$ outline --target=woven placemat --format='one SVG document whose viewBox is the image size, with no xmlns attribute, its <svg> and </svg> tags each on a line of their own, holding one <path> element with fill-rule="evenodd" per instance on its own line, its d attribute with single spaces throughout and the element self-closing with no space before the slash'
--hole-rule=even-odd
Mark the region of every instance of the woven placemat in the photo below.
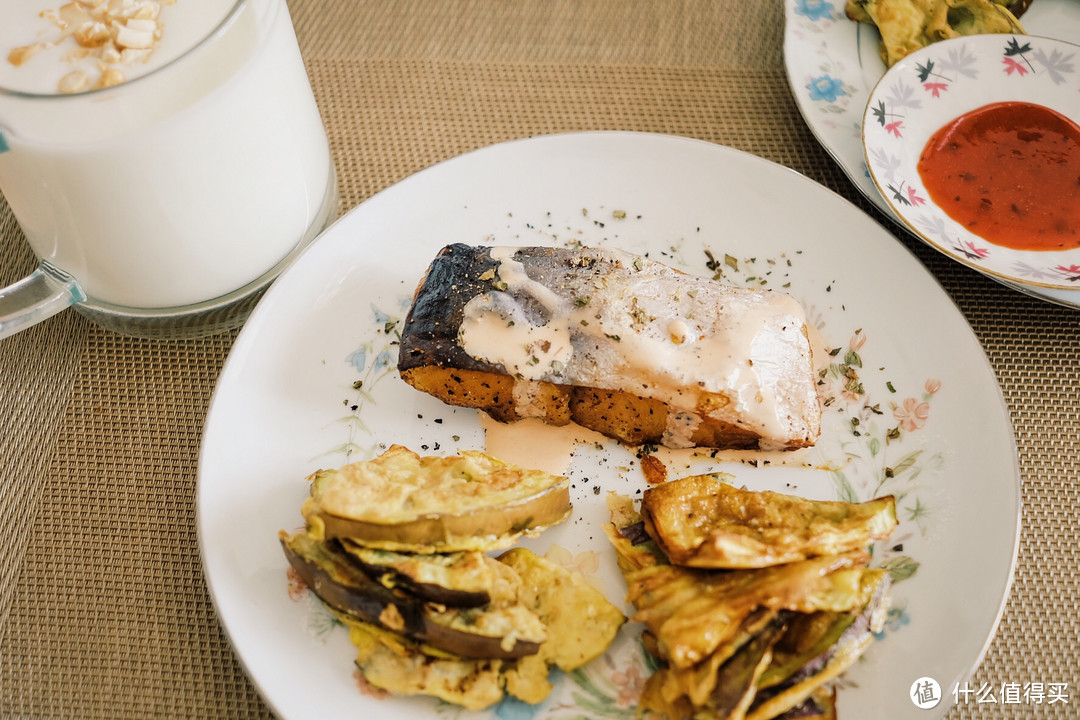
<svg viewBox="0 0 1080 720">
<path fill-rule="evenodd" d="M 111 335 L 70 311 L 0 343 L 0 451 L 5 471 L 0 491 L 0 718 L 249 718 L 271 716 L 232 655 L 203 582 L 194 528 L 196 462 L 202 424 L 216 378 L 236 333 L 195 340 L 158 342 Z M 880 219 L 815 140 L 796 110 L 783 69 L 781 2 L 646 1 L 542 2 L 293 0 L 290 5 L 339 171 L 341 212 L 428 165 L 495 142 L 547 133 L 600 129 L 648 131 L 689 136 L 736 147 L 793 168 L 822 183 Z M 1015 584 L 1002 623 L 973 684 L 1067 683 L 1070 694 L 1080 687 L 1080 584 L 1077 580 L 1080 478 L 1080 314 L 1009 291 L 906 238 L 902 240 L 934 272 L 968 318 L 996 371 L 1015 423 L 1024 487 L 1023 533 Z M 948 715 L 957 718 L 1067 718 L 1080 716 L 1080 696 L 1067 704 L 963 703 Z M 0 199 L 0 280 L 5 284 L 29 272 L 34 262 L 6 205 Z"/>
</svg>

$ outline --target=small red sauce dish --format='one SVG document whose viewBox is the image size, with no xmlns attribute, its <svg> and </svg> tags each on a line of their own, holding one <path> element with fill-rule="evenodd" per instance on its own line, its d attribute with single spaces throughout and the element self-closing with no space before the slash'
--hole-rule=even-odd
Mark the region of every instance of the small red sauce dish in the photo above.
<svg viewBox="0 0 1080 720">
<path fill-rule="evenodd" d="M 994 244 L 1018 250 L 1065 250 L 1080 247 L 1080 125 L 1054 110 L 1034 103 L 1008 101 L 988 104 L 964 114 L 940 128 L 925 145 L 916 168 L 930 198 L 952 218 L 973 233 Z"/>
<path fill-rule="evenodd" d="M 1052 39 L 1018 35 L 978 35 L 939 42 L 910 55 L 891 67 L 871 93 L 864 116 L 863 140 L 868 172 L 889 206 L 909 230 L 944 253 L 991 276 L 1024 285 L 1080 290 L 1080 46 Z"/>
</svg>

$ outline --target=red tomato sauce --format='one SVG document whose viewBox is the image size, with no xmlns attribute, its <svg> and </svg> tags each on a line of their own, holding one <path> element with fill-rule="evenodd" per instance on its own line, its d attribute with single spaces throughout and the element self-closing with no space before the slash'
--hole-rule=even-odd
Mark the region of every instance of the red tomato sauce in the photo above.
<svg viewBox="0 0 1080 720">
<path fill-rule="evenodd" d="M 918 163 L 918 172 L 931 199 L 956 221 L 992 244 L 1019 250 L 1065 250 L 1080 246 L 1080 127 L 1070 119 L 1044 106 L 1020 102 L 1005 102 L 986 105 L 957 118 L 937 131 L 926 144 Z"/>
</svg>

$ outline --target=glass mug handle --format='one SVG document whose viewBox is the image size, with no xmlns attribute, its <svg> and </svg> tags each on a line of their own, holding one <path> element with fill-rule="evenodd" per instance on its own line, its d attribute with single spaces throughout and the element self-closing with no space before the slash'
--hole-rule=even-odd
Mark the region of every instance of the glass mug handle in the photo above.
<svg viewBox="0 0 1080 720">
<path fill-rule="evenodd" d="M 75 279 L 46 262 L 42 262 L 30 275 L 5 288 L 0 289 L 0 339 L 10 336 L 59 312 L 86 298 Z"/>
<path fill-rule="evenodd" d="M 43 261 L 30 275 L 5 288 L 0 288 L 0 340 L 41 321 L 80 301 L 85 300 L 85 296 L 75 280 L 71 276 Z M 4 136 L 4 128 L 0 125 L 0 154 L 10 149 Z"/>
</svg>

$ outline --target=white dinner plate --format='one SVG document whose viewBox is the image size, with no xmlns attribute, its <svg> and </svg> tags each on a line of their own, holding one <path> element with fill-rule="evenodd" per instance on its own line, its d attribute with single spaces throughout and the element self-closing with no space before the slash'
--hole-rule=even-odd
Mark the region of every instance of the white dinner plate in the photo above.
<svg viewBox="0 0 1080 720">
<path fill-rule="evenodd" d="M 906 231 L 908 226 L 900 221 L 877 190 L 868 172 L 861 139 L 862 119 L 870 93 L 887 69 L 878 55 L 879 32 L 869 25 L 852 21 L 846 17 L 844 0 L 785 0 L 784 58 L 790 85 L 801 114 L 816 138 L 837 162 L 860 191 Z M 1075 42 L 1080 36 L 1080 3 L 1075 0 L 1034 0 L 1019 20 L 1029 34 Z M 1015 282 L 990 274 L 995 279 L 1007 286 L 1038 298 L 1080 309 L 1080 289 L 1066 289 Z"/>
<path fill-rule="evenodd" d="M 732 149 L 684 138 L 630 133 L 589 133 L 532 138 L 485 148 L 429 168 L 374 196 L 340 219 L 271 286 L 240 334 L 220 376 L 205 426 L 198 473 L 198 533 L 207 582 L 220 618 L 243 665 L 269 705 L 284 719 L 474 716 L 434 700 L 381 697 L 357 677 L 347 633 L 290 576 L 276 533 L 301 526 L 300 507 L 311 471 L 371 457 L 393 442 L 430 455 L 487 447 L 478 411 L 450 407 L 405 385 L 396 374 L 396 327 L 427 264 L 446 243 L 520 245 L 583 244 L 618 246 L 699 274 L 721 273 L 725 282 L 789 292 L 802 302 L 827 345 L 838 350 L 825 373 L 823 435 L 817 447 L 778 458 L 731 453 L 693 455 L 687 450 L 660 453 L 672 476 L 708 470 L 731 471 L 739 484 L 823 499 L 865 499 L 890 492 L 897 497 L 901 524 L 889 541 L 875 548 L 874 562 L 889 567 L 898 579 L 886 631 L 843 681 L 838 702 L 842 718 L 940 717 L 952 703 L 949 689 L 968 679 L 989 645 L 1011 585 L 1019 531 L 1019 476 L 1013 432 L 996 378 L 970 327 L 933 278 L 893 237 L 854 206 L 795 172 Z M 635 495 L 647 485 L 634 453 L 609 440 L 578 445 L 568 463 L 575 518 L 527 543 L 535 550 L 581 571 L 621 607 L 625 589 L 604 533 L 607 491 Z M 647 673 L 637 625 L 630 623 L 606 654 L 580 671 L 558 677 L 552 697 L 537 708 L 508 700 L 477 716 L 505 719 L 633 718 L 633 704 Z M 947 696 L 934 712 L 919 711 L 910 699 L 911 683 L 925 675 L 937 679 Z M 517 444 L 557 447 L 521 438 Z M 509 434 L 542 431 L 510 427 Z"/>
</svg>

